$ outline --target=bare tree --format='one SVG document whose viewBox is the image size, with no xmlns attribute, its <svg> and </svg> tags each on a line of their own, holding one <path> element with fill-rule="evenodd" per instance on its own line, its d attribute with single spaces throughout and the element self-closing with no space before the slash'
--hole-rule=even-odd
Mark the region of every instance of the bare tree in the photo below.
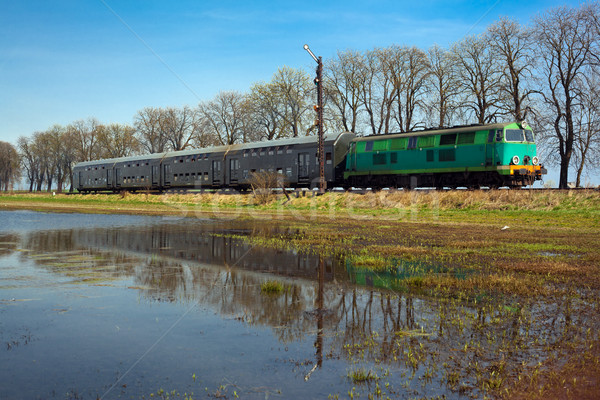
<svg viewBox="0 0 600 400">
<path fill-rule="evenodd" d="M 454 118 L 455 110 L 459 108 L 458 97 L 460 93 L 460 83 L 458 75 L 456 58 L 452 57 L 451 53 L 436 45 L 429 49 L 428 53 L 429 63 L 428 86 L 429 86 L 427 106 L 426 107 L 429 120 L 436 126 L 442 127 L 451 125 Z"/>
<path fill-rule="evenodd" d="M 11 143 L 0 141 L 0 190 L 8 191 L 12 188 L 16 180 L 20 177 L 19 156 L 17 151 Z"/>
<path fill-rule="evenodd" d="M 285 123 L 283 118 L 284 112 L 282 110 L 283 106 L 277 97 L 277 92 L 274 83 L 258 83 L 253 85 L 247 98 L 248 115 L 252 122 L 253 127 L 248 129 L 249 132 L 255 132 L 257 135 L 250 135 L 253 140 L 271 140 L 284 137 L 286 136 Z"/>
<path fill-rule="evenodd" d="M 576 135 L 575 119 L 582 100 L 582 93 L 578 84 L 593 59 L 590 55 L 590 50 L 597 39 L 593 22 L 588 13 L 589 9 L 585 7 L 575 8 L 565 6 L 549 10 L 535 19 L 535 35 L 537 46 L 537 55 L 542 65 L 542 78 L 545 82 L 542 94 L 547 107 L 553 113 L 549 117 L 553 130 L 551 134 L 554 139 L 560 158 L 560 171 L 559 188 L 567 188 L 570 163 L 573 154 Z"/>
<path fill-rule="evenodd" d="M 231 91 L 227 92 L 220 92 L 213 100 L 201 103 L 199 106 L 199 110 L 201 121 L 201 126 L 200 131 L 202 135 L 214 136 L 220 145 L 230 145 L 242 142 L 244 137 L 243 126 L 244 110 L 243 106 L 244 100 L 244 96 L 238 92 Z"/>
<path fill-rule="evenodd" d="M 32 192 L 40 174 L 40 164 L 33 140 L 25 136 L 20 136 L 18 139 L 17 144 L 22 166 L 25 170 L 27 179 L 29 183 L 29 191 Z"/>
<path fill-rule="evenodd" d="M 392 116 L 396 121 L 399 129 L 404 132 L 412 132 L 418 125 L 422 125 L 421 121 L 415 122 L 415 115 L 418 107 L 422 106 L 423 95 L 425 94 L 426 90 L 427 77 L 429 72 L 427 55 L 421 50 L 415 47 L 403 47 L 393 46 L 384 53 L 386 58 L 382 60 L 385 68 L 392 81 L 395 92 L 391 96 L 395 101 L 395 111 Z"/>
<path fill-rule="evenodd" d="M 147 107 L 142 110 L 138 111 L 134 118 L 134 126 L 136 130 L 137 138 L 143 149 L 151 153 L 161 153 L 166 151 L 168 140 L 161 124 L 161 111 L 159 108 Z"/>
<path fill-rule="evenodd" d="M 529 110 L 529 98 L 536 91 L 525 85 L 532 81 L 536 58 L 533 52 L 533 38 L 532 31 L 522 26 L 518 22 L 504 18 L 488 27 L 486 36 L 489 40 L 492 52 L 502 60 L 502 81 L 500 87 L 508 101 L 506 105 L 499 105 L 509 114 L 518 121 L 523 121 L 526 117 Z"/>
<path fill-rule="evenodd" d="M 600 105 L 597 100 L 600 96 L 600 85 L 598 72 L 591 69 L 585 74 L 584 80 L 578 83 L 585 86 L 582 90 L 581 110 L 575 114 L 574 123 L 576 134 L 574 144 L 573 160 L 576 173 L 576 187 L 581 187 L 582 181 L 585 171 L 593 168 L 597 168 L 600 164 Z"/>
<path fill-rule="evenodd" d="M 139 153 L 141 149 L 141 145 L 135 134 L 135 129 L 129 125 L 114 123 L 107 125 L 99 125 L 97 142 L 100 149 L 100 158 L 115 158 L 132 156 Z"/>
<path fill-rule="evenodd" d="M 501 92 L 500 85 L 502 75 L 498 59 L 491 49 L 488 41 L 483 36 L 477 37 L 471 36 L 454 45 L 453 50 L 458 64 L 459 77 L 463 84 L 463 92 L 465 96 L 463 106 L 472 113 L 479 124 L 494 122 L 498 116 Z"/>
<path fill-rule="evenodd" d="M 389 58 L 387 49 L 374 49 L 376 50 L 366 52 L 363 61 L 360 66 L 360 72 L 361 102 L 367 114 L 368 122 L 372 134 L 378 134 L 389 132 L 393 106 L 396 92 L 393 80 L 385 66 L 385 61 Z"/>
<path fill-rule="evenodd" d="M 170 146 L 170 149 L 176 151 L 183 150 L 191 144 L 197 132 L 196 111 L 187 106 L 180 108 L 169 107 L 165 109 L 160 109 L 160 127 Z"/>
<path fill-rule="evenodd" d="M 85 120 L 79 120 L 72 123 L 66 128 L 71 133 L 74 140 L 73 146 L 76 148 L 77 158 L 80 161 L 90 161 L 98 158 L 99 152 L 99 148 L 97 142 L 97 140 L 99 121 L 91 117 Z"/>
<path fill-rule="evenodd" d="M 361 53 L 351 50 L 347 50 L 343 52 L 338 51 L 337 57 L 325 64 L 324 73 L 324 79 L 326 88 L 327 101 L 332 104 L 336 114 L 341 120 L 341 125 L 345 131 L 356 132 L 361 110 L 361 99 L 362 85 L 365 81 L 361 77 L 361 66 L 364 62 L 364 57 Z"/>
<path fill-rule="evenodd" d="M 292 133 L 288 136 L 297 137 L 310 131 L 311 127 L 313 126 L 311 118 L 308 114 L 307 111 L 312 109 L 310 103 L 314 89 L 309 76 L 305 71 L 282 66 L 274 75 L 271 82 L 273 92 L 276 100 L 279 104 L 278 109 L 284 125 L 282 130 Z"/>
</svg>

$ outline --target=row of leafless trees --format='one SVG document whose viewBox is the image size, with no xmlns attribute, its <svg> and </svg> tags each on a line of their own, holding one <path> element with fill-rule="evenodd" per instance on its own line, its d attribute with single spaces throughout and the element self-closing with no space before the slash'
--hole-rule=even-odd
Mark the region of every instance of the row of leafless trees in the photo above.
<svg viewBox="0 0 600 400">
<path fill-rule="evenodd" d="M 329 131 L 345 130 L 365 134 L 379 134 L 389 132 L 408 132 L 425 127 L 517 120 L 527 120 L 535 127 L 545 158 L 561 167 L 559 187 L 566 187 L 569 168 L 576 171 L 579 186 L 584 172 L 597 168 L 600 157 L 600 107 L 595 100 L 598 92 L 600 52 L 600 7 L 594 2 L 574 7 L 562 7 L 549 10 L 535 18 L 528 27 L 507 19 L 500 19 L 479 36 L 469 36 L 447 49 L 435 46 L 425 51 L 415 47 L 393 46 L 361 52 L 351 50 L 341 51 L 332 59 L 325 62 L 325 128 Z M 24 173 L 32 190 L 50 189 L 54 183 L 60 188 L 70 176 L 71 162 L 174 150 L 307 135 L 315 132 L 313 107 L 316 92 L 311 75 L 302 70 L 282 67 L 268 81 L 254 84 L 247 93 L 223 92 L 195 107 L 144 108 L 135 114 L 132 127 L 118 124 L 104 125 L 93 119 L 77 121 L 66 127 L 57 126 L 19 139 L 18 146 Z"/>
<path fill-rule="evenodd" d="M 329 105 L 333 120 L 346 130 L 377 134 L 394 131 L 411 131 L 420 127 L 517 120 L 529 120 L 540 134 L 538 138 L 545 147 L 545 156 L 561 166 L 559 187 L 566 187 L 569 168 L 574 168 L 577 174 L 576 183 L 580 186 L 583 170 L 598 167 L 600 147 L 599 105 L 597 101 L 600 53 L 600 5 L 595 2 L 576 7 L 562 7 L 549 10 L 535 18 L 530 27 L 503 18 L 492 25 L 481 35 L 467 37 L 447 49 L 435 46 L 426 51 L 413 47 L 394 46 L 362 53 L 350 50 L 341 52 L 327 66 Z"/>
</svg>

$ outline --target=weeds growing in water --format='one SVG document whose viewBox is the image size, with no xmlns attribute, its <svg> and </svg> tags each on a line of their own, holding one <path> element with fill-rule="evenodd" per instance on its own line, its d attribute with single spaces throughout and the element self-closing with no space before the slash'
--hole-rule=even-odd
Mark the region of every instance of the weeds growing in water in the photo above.
<svg viewBox="0 0 600 400">
<path fill-rule="evenodd" d="M 284 285 L 277 281 L 268 280 L 270 281 L 263 282 L 261 285 L 261 292 L 267 294 L 272 295 L 276 295 L 281 294 L 284 290 Z"/>
</svg>

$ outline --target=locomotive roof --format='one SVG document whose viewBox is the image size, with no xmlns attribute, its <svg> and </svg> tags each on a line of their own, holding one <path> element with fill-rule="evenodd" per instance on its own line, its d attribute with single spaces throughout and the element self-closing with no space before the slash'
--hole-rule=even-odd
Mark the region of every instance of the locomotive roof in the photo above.
<svg viewBox="0 0 600 400">
<path fill-rule="evenodd" d="M 398 138 L 416 136 L 423 136 L 436 135 L 450 133 L 473 132 L 485 130 L 499 129 L 503 129 L 511 125 L 515 125 L 515 128 L 521 129 L 521 124 L 514 122 L 507 123 L 483 124 L 477 124 L 465 126 L 459 126 L 447 128 L 433 129 L 429 129 L 420 131 L 396 133 L 390 133 L 366 136 L 354 139 L 354 141 L 361 141 L 376 140 L 394 138 Z"/>
<path fill-rule="evenodd" d="M 252 149 L 274 147 L 278 147 L 303 144 L 312 143 L 318 140 L 317 135 L 280 139 L 269 141 L 264 141 L 230 145 L 209 147 L 159 153 L 155 153 L 144 155 L 107 159 L 96 160 L 78 163 L 76 167 L 83 167 L 102 164 L 111 164 L 123 162 L 145 160 L 150 160 L 168 158 L 207 153 L 234 152 Z M 341 133 L 328 134 L 324 135 L 324 142 L 336 141 L 342 136 L 346 134 L 355 135 L 349 132 L 343 132 Z"/>
</svg>

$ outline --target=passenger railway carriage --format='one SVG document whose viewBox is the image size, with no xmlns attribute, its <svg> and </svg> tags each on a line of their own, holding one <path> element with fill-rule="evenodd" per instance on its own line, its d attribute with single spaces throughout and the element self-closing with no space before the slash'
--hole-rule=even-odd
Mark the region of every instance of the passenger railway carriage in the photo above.
<svg viewBox="0 0 600 400">
<path fill-rule="evenodd" d="M 524 122 L 481 125 L 395 134 L 378 135 L 358 138 L 352 133 L 330 134 L 324 137 L 325 175 L 327 187 L 364 188 L 402 187 L 406 188 L 421 187 L 518 187 L 528 185 L 541 178 L 546 171 L 539 162 L 533 131 Z M 318 140 L 316 136 L 181 151 L 78 163 L 73 170 L 74 188 L 81 192 L 155 190 L 206 188 L 231 188 L 243 190 L 249 187 L 252 173 L 269 171 L 282 174 L 288 187 L 317 187 L 319 182 Z"/>
<path fill-rule="evenodd" d="M 226 188 L 245 189 L 250 186 L 250 178 L 253 172 L 275 172 L 283 175 L 288 186 L 295 187 L 315 187 L 319 181 L 318 140 L 316 136 L 305 137 L 181 151 L 79 163 L 74 168 L 74 187 L 81 192 L 135 190 L 156 190 L 204 188 Z M 346 153 L 350 142 L 356 135 L 347 132 L 339 134 L 330 134 L 324 136 L 325 170 L 325 180 L 330 187 L 343 179 Z"/>
</svg>

